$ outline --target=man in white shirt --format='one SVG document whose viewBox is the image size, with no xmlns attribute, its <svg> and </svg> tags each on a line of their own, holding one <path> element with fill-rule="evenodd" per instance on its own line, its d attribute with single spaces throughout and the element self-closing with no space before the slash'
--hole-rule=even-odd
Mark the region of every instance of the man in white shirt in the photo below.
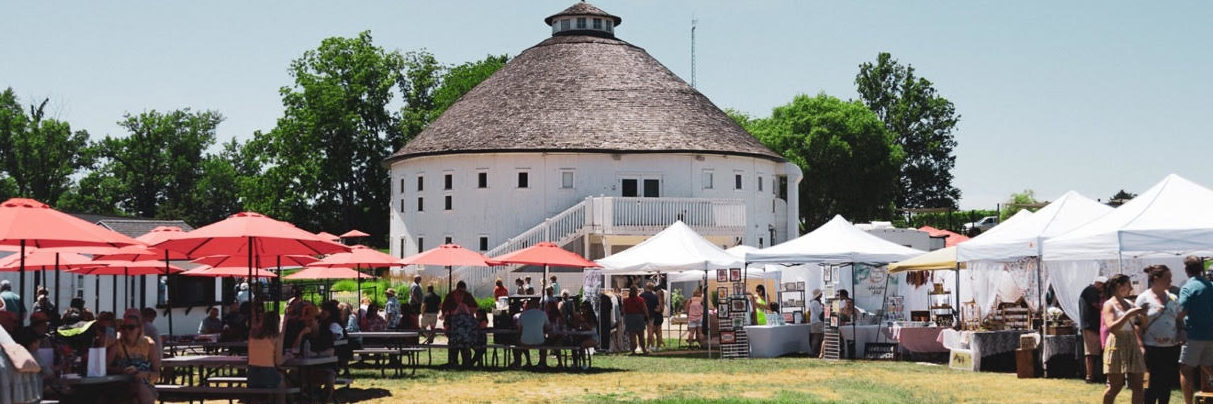
<svg viewBox="0 0 1213 404">
<path fill-rule="evenodd" d="M 546 340 L 546 335 L 551 326 L 547 316 L 541 309 L 538 299 L 528 299 L 524 304 L 524 310 L 519 316 L 517 323 L 519 331 L 519 344 L 523 347 L 542 346 Z M 526 353 L 528 365 L 530 364 L 530 351 L 524 348 L 515 351 L 515 366 L 521 365 L 521 354 Z M 540 350 L 539 366 L 546 367 L 546 350 Z"/>
</svg>

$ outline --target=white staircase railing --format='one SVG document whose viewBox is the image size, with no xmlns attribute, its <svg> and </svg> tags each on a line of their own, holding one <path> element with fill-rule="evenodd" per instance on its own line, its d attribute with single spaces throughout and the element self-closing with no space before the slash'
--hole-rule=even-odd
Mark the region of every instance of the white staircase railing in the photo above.
<svg viewBox="0 0 1213 404">
<path fill-rule="evenodd" d="M 588 197 L 573 206 L 525 231 L 486 252 L 486 256 L 493 257 L 515 251 L 546 241 L 562 246 L 591 233 L 609 235 L 649 235 L 657 233 L 679 219 L 703 235 L 740 235 L 744 233 L 746 222 L 746 206 L 744 200 L 695 198 L 594 197 Z M 495 279 L 516 266 L 499 266 L 495 267 L 459 267 L 454 270 L 455 275 L 466 282 L 470 290 L 478 297 L 491 293 Z"/>
</svg>

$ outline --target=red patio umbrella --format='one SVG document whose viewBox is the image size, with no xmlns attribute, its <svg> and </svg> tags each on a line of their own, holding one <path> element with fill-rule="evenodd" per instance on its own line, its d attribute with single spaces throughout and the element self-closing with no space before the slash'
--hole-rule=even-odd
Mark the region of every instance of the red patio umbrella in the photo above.
<svg viewBox="0 0 1213 404">
<path fill-rule="evenodd" d="M 169 263 L 174 260 L 185 260 L 189 259 L 186 255 L 179 252 L 175 252 L 160 248 L 141 246 L 127 246 L 112 252 L 101 252 L 94 258 L 100 260 L 139 261 L 164 261 L 163 273 L 156 275 L 162 275 L 168 278 L 171 274 Z M 148 232 L 135 238 L 136 240 L 148 245 L 156 244 L 186 234 L 181 228 L 176 226 L 157 226 Z M 171 300 L 174 291 L 168 290 L 165 297 L 165 306 L 168 307 L 166 318 L 168 323 L 168 334 L 171 338 L 174 333 Z M 166 287 L 171 287 L 172 283 L 166 280 Z M 99 289 L 99 277 L 96 283 Z"/>
<path fill-rule="evenodd" d="M 254 269 L 266 269 L 278 267 L 301 267 L 319 261 L 318 259 L 311 256 L 303 255 L 288 255 L 276 256 L 274 262 L 260 262 L 255 258 L 251 264 L 245 256 L 230 256 L 220 255 L 204 257 L 192 260 L 193 263 L 215 267 L 235 267 L 246 268 L 250 265 L 254 265 Z"/>
<path fill-rule="evenodd" d="M 340 234 L 340 238 L 347 238 L 368 237 L 369 234 L 356 229 L 353 229 L 341 235 Z"/>
<path fill-rule="evenodd" d="M 115 285 L 117 285 L 116 277 L 120 275 L 125 277 L 147 275 L 158 275 L 166 271 L 169 273 L 179 273 L 183 271 L 180 267 L 168 265 L 167 268 L 156 261 L 118 261 L 94 260 L 93 263 L 99 266 L 69 270 L 69 271 L 80 274 L 97 276 L 110 275 L 115 277 Z M 127 286 L 126 294 L 129 296 L 128 307 L 133 307 L 135 295 Z M 117 310 L 117 291 L 114 290 L 114 305 L 115 313 Z"/>
<path fill-rule="evenodd" d="M 337 279 L 366 278 L 373 278 L 373 277 L 350 268 L 342 267 L 307 267 L 307 268 L 287 276 L 283 277 L 284 279 L 299 280 L 314 280 Z"/>
<path fill-rule="evenodd" d="M 257 259 L 290 255 L 317 255 L 348 251 L 348 247 L 322 239 L 317 235 L 298 228 L 289 223 L 276 220 L 254 212 L 241 212 L 221 221 L 193 230 L 182 235 L 156 244 L 153 246 L 183 253 L 192 258 L 219 255 L 242 255 L 247 257 L 247 276 L 253 277 L 254 263 Z"/>
<path fill-rule="evenodd" d="M 448 290 L 453 290 L 452 283 L 453 283 L 452 266 L 492 266 L 485 261 L 489 260 L 481 254 L 464 248 L 455 244 L 444 244 L 421 253 L 405 258 L 400 262 L 404 265 L 422 265 L 445 266 L 448 270 Z"/>
<path fill-rule="evenodd" d="M 62 269 L 69 269 L 98 266 L 90 258 L 80 254 L 61 252 L 49 249 L 34 249 L 26 252 L 24 257 L 13 254 L 0 259 L 0 272 L 15 272 L 20 270 L 21 258 L 24 258 L 24 266 L 27 271 L 44 271 Z"/>
<path fill-rule="evenodd" d="M 326 232 L 320 232 L 315 234 L 325 240 L 338 243 L 340 242 L 340 237 L 336 235 Z"/>
<path fill-rule="evenodd" d="M 520 250 L 494 257 L 487 261 L 491 265 L 515 264 L 543 266 L 544 270 L 542 282 L 546 289 L 548 281 L 549 266 L 584 268 L 601 267 L 597 263 L 588 260 L 577 254 L 564 249 L 551 242 L 541 242 Z"/>
<path fill-rule="evenodd" d="M 136 240 L 50 208 L 48 205 L 31 199 L 21 198 L 11 198 L 0 205 L 0 245 L 14 245 L 19 247 L 20 293 L 25 293 L 25 265 L 26 247 L 44 248 L 49 247 L 102 246 L 118 247 L 140 243 Z M 19 325 L 24 325 L 24 315 L 19 320 Z"/>
<path fill-rule="evenodd" d="M 227 266 L 215 267 L 204 265 L 181 273 L 184 276 L 226 277 L 245 276 L 249 276 L 248 269 L 244 266 Z M 252 277 L 261 278 L 274 278 L 278 277 L 275 273 L 261 268 L 253 268 Z"/>
<path fill-rule="evenodd" d="M 349 252 L 332 254 L 314 263 L 308 264 L 311 267 L 353 267 L 360 273 L 361 267 L 366 267 L 370 268 L 400 266 L 402 265 L 402 260 L 363 245 L 356 245 L 351 247 Z M 361 281 L 362 277 L 357 277 L 358 300 L 361 301 Z"/>
</svg>

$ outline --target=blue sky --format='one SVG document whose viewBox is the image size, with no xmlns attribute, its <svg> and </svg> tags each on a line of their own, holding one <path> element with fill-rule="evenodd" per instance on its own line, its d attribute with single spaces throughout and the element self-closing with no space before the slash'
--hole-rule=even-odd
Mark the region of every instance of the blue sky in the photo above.
<svg viewBox="0 0 1213 404">
<path fill-rule="evenodd" d="M 1104 200 L 1121 188 L 1137 193 L 1173 172 L 1210 187 L 1213 173 L 1207 158 L 1213 148 L 1213 44 L 1213 2 L 1016 2 L 970 1 L 946 2 L 674 1 L 602 0 L 592 3 L 623 18 L 616 35 L 643 48 L 684 79 L 690 80 L 690 20 L 698 18 L 697 87 L 718 105 L 761 116 L 800 93 L 856 98 L 853 82 L 858 66 L 883 50 L 912 65 L 958 107 L 956 182 L 965 208 L 991 208 L 1014 192 L 1032 188 L 1040 199 L 1052 199 L 1071 189 Z M 494 54 L 515 54 L 551 35 L 541 19 L 574 3 L 570 0 L 544 1 L 188 2 L 4 2 L 0 7 L 0 87 L 13 87 L 25 103 L 50 96 L 50 113 L 97 137 L 123 134 L 115 124 L 125 112 L 185 108 L 217 110 L 228 118 L 219 128 L 220 139 L 249 137 L 253 131 L 271 129 L 282 110 L 277 88 L 290 84 L 289 62 L 329 36 L 352 36 L 370 29 L 378 46 L 405 51 L 425 48 L 450 65 Z"/>
</svg>

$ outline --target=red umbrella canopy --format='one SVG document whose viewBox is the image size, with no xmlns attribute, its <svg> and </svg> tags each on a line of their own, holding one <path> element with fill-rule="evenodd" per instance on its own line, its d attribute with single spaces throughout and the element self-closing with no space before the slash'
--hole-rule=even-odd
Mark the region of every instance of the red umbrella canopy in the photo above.
<svg viewBox="0 0 1213 404">
<path fill-rule="evenodd" d="M 152 245 L 187 234 L 180 227 L 174 226 L 158 226 L 135 239 L 149 245 Z"/>
<path fill-rule="evenodd" d="M 21 198 L 12 198 L 0 204 L 0 244 L 11 245 L 18 245 L 24 240 L 27 247 L 111 246 L 116 247 L 139 244 L 136 240 L 94 224 L 55 210 L 43 203 L 31 199 Z"/>
<path fill-rule="evenodd" d="M 323 232 L 316 233 L 316 235 L 322 238 L 322 239 L 334 242 L 338 242 L 340 241 L 340 237 L 336 235 L 321 231 Z"/>
<path fill-rule="evenodd" d="M 119 248 L 109 252 L 101 251 L 96 254 L 95 259 L 102 260 L 131 261 L 161 261 L 165 260 L 165 254 L 166 250 L 138 245 Z M 168 260 L 184 260 L 189 259 L 183 254 L 178 252 L 168 251 Z"/>
<path fill-rule="evenodd" d="M 301 280 L 341 279 L 353 279 L 358 278 L 369 279 L 373 277 L 350 268 L 342 267 L 309 267 L 300 271 L 284 277 L 284 279 Z"/>
<path fill-rule="evenodd" d="M 164 275 L 166 271 L 170 274 L 182 273 L 184 270 L 176 266 L 154 261 L 112 261 L 98 260 L 92 262 L 98 266 L 90 268 L 85 268 L 69 271 L 81 274 L 92 275 L 126 275 L 130 276 L 149 275 Z"/>
<path fill-rule="evenodd" d="M 486 257 L 476 252 L 464 248 L 455 244 L 444 244 L 430 250 L 408 257 L 399 262 L 404 265 L 422 265 L 445 266 L 490 266 L 486 261 Z"/>
<path fill-rule="evenodd" d="M 241 212 L 233 215 L 226 219 L 194 230 L 154 245 L 156 247 L 180 252 L 192 258 L 220 255 L 247 256 L 251 248 L 253 255 L 262 257 L 280 255 L 312 255 L 327 254 L 348 251 L 348 247 L 328 241 L 288 223 L 276 220 L 254 212 Z"/>
<path fill-rule="evenodd" d="M 264 269 L 278 267 L 279 261 L 283 267 L 298 267 L 310 264 L 319 260 L 316 258 L 304 255 L 287 255 L 278 257 L 254 257 L 254 267 Z M 237 267 L 245 269 L 247 274 L 247 270 L 249 263 L 247 256 L 211 256 L 196 259 L 191 262 L 214 267 Z"/>
<path fill-rule="evenodd" d="M 99 266 L 89 258 L 83 255 L 67 252 L 60 252 L 49 250 L 35 249 L 37 250 L 27 251 L 25 258 L 25 269 L 34 271 L 43 270 L 66 269 L 90 267 Z M 19 271 L 20 261 L 18 254 L 13 254 L 0 259 L 0 272 Z M 56 266 L 56 253 L 58 257 Z"/>
<path fill-rule="evenodd" d="M 249 277 L 249 269 L 246 267 L 233 267 L 227 266 L 221 267 L 201 266 L 182 273 L 182 275 L 187 276 L 220 277 Z M 253 277 L 262 278 L 273 278 L 278 276 L 275 273 L 256 267 L 253 271 Z"/>
<path fill-rule="evenodd" d="M 597 263 L 587 260 L 579 255 L 564 249 L 551 242 L 542 242 L 530 247 L 493 258 L 488 261 L 489 264 L 496 265 L 510 264 L 541 265 L 565 267 L 585 268 L 600 267 Z"/>
<path fill-rule="evenodd" d="M 402 266 L 402 260 L 363 245 L 356 245 L 351 247 L 350 252 L 338 253 L 330 255 L 316 262 L 307 265 L 311 267 L 381 267 Z"/>
<path fill-rule="evenodd" d="M 357 229 L 353 229 L 345 233 L 340 236 L 342 238 L 368 237 L 370 235 Z"/>
</svg>

